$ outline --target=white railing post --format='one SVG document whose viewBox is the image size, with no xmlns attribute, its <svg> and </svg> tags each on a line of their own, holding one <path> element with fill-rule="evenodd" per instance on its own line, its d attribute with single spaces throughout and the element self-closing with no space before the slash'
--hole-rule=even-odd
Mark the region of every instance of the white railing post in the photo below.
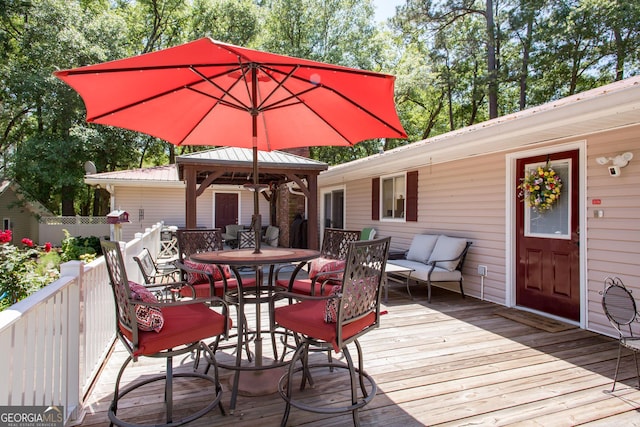
<svg viewBox="0 0 640 427">
<path fill-rule="evenodd" d="M 81 261 L 71 261 L 60 265 L 60 277 L 75 277 L 78 285 L 70 288 L 68 293 L 69 301 L 67 313 L 67 326 L 66 331 L 68 335 L 66 342 L 66 382 L 67 420 L 78 418 L 82 397 L 80 391 L 80 371 L 79 367 L 84 365 L 85 361 L 80 359 L 80 327 L 81 323 L 80 314 L 80 290 L 83 286 L 84 272 L 84 263 Z"/>
</svg>

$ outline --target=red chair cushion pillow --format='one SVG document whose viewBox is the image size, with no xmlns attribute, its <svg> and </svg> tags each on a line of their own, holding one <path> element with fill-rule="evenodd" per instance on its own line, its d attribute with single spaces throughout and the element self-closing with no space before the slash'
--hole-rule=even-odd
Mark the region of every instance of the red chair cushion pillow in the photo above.
<svg viewBox="0 0 640 427">
<path fill-rule="evenodd" d="M 136 304 L 135 307 L 136 318 L 139 330 L 160 332 L 164 325 L 164 318 L 160 308 Z M 158 302 L 155 296 L 145 287 L 134 282 L 129 281 L 129 286 L 131 294 L 131 299 L 144 302 Z"/>
<path fill-rule="evenodd" d="M 213 264 L 207 264 L 194 262 L 189 260 L 184 261 L 185 266 L 208 273 L 212 276 L 214 281 L 222 280 L 222 275 L 217 265 Z M 190 272 L 187 275 L 187 282 L 192 285 L 203 283 L 208 283 L 207 274 L 194 273 Z M 224 277 L 228 279 L 232 276 L 229 265 L 222 265 L 221 267 L 224 273 Z"/>
<path fill-rule="evenodd" d="M 338 282 L 342 280 L 343 275 L 343 271 L 345 267 L 345 262 L 346 261 L 320 257 L 315 259 L 310 262 L 309 278 L 313 279 L 317 277 L 322 273 L 328 273 L 334 271 L 339 271 L 338 273 L 328 274 L 324 274 L 319 278 L 322 280 L 329 280 L 333 282 Z"/>
<path fill-rule="evenodd" d="M 334 287 L 329 295 L 331 298 L 326 300 L 325 307 L 324 315 L 324 319 L 326 323 L 337 323 L 337 318 L 338 304 L 340 300 L 338 297 L 340 296 L 341 288 L 339 287 Z"/>
</svg>

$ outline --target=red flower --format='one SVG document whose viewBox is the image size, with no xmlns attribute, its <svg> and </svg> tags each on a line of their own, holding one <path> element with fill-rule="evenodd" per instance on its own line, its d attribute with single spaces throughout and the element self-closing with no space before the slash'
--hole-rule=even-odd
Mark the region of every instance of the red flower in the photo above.
<svg viewBox="0 0 640 427">
<path fill-rule="evenodd" d="M 7 243 L 11 241 L 12 239 L 12 231 L 10 230 L 7 230 L 0 232 L 0 243 Z"/>
<path fill-rule="evenodd" d="M 44 246 L 44 249 L 46 253 L 50 252 L 52 248 L 52 244 L 50 242 L 46 242 Z"/>
<path fill-rule="evenodd" d="M 34 244 L 32 240 L 28 238 L 24 238 L 21 240 L 22 244 L 23 244 L 29 247 L 33 247 Z"/>
</svg>

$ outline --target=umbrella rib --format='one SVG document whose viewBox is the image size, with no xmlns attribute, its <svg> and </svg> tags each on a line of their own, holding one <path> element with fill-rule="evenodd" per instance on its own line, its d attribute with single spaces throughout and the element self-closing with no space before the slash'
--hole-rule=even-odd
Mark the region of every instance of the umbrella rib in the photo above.
<svg viewBox="0 0 640 427">
<path fill-rule="evenodd" d="M 237 85 L 241 79 L 236 79 L 231 86 L 227 89 L 222 88 L 222 87 L 205 75 L 193 67 L 189 67 L 191 71 L 197 75 L 203 80 L 209 83 L 215 87 L 219 90 L 225 95 L 227 95 L 231 98 L 237 102 L 237 105 L 230 102 L 226 101 L 221 97 L 216 97 L 212 95 L 199 91 L 190 87 L 188 88 L 194 91 L 210 97 L 224 103 L 226 105 L 234 107 L 245 110 L 249 110 L 250 106 L 246 105 L 240 100 L 234 96 L 229 92 L 233 87 Z M 244 70 L 238 68 L 232 71 L 237 71 L 241 72 L 243 77 L 245 75 Z M 227 73 L 222 73 L 224 74 L 231 75 L 228 71 Z"/>
</svg>

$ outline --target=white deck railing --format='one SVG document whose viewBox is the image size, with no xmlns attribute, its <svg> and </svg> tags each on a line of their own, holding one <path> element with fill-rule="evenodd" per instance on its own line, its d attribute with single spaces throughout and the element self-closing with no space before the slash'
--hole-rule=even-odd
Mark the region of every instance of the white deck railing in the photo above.
<svg viewBox="0 0 640 427">
<path fill-rule="evenodd" d="M 65 424 L 81 417 L 82 402 L 115 340 L 115 309 L 104 258 L 100 257 L 89 265 L 76 260 L 62 265 L 60 279 L 0 313 L 0 365 L 3 369 L 3 378 L 0 382 L 0 406 L 61 405 L 65 410 Z M 142 281 L 139 269 L 132 258 L 144 247 L 148 248 L 154 256 L 159 252 L 161 223 L 137 235 L 135 239 L 125 245 L 124 254 L 129 280 Z"/>
</svg>

